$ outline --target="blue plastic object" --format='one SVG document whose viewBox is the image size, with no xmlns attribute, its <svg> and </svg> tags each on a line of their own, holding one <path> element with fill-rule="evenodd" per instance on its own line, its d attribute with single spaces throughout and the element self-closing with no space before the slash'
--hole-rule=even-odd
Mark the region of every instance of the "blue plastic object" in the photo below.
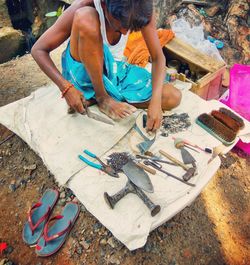
<svg viewBox="0 0 250 265">
<path fill-rule="evenodd" d="M 83 152 L 93 158 L 96 158 L 96 155 L 92 153 L 86 149 L 83 151 Z"/>
<path fill-rule="evenodd" d="M 66 230 L 65 233 L 60 236 L 53 239 L 47 242 L 46 243 L 45 239 L 44 235 L 40 238 L 37 244 L 40 248 L 36 248 L 36 254 L 39 256 L 46 257 L 50 256 L 58 251 L 61 247 L 65 241 L 79 214 L 80 210 L 79 205 L 73 202 L 68 202 L 65 206 L 61 214 L 63 217 L 62 219 L 58 220 L 49 228 L 48 235 L 49 237 L 53 237 L 53 235 L 55 235 L 64 230 Z M 69 229 L 66 228 L 69 227 Z"/>
<path fill-rule="evenodd" d="M 224 43 L 223 42 L 219 40 L 215 40 L 214 43 L 218 49 L 222 49 L 224 47 Z"/>
<path fill-rule="evenodd" d="M 47 212 L 50 206 L 50 210 L 52 210 L 57 200 L 58 200 L 59 194 L 56 190 L 51 189 L 47 189 L 39 201 L 40 202 L 42 203 L 41 206 L 35 209 L 32 214 L 32 223 L 35 225 L 42 216 Z M 30 245 L 34 245 L 42 235 L 45 224 L 47 220 L 46 218 L 32 233 L 29 222 L 27 221 L 24 226 L 23 231 L 23 239 L 26 244 Z"/>
<path fill-rule="evenodd" d="M 224 43 L 220 40 L 216 39 L 211 36 L 208 36 L 207 38 L 210 42 L 215 44 L 217 48 L 218 49 L 222 49 L 224 47 Z"/>
<path fill-rule="evenodd" d="M 102 165 L 94 163 L 95 162 L 92 162 L 86 158 L 80 155 L 78 157 L 84 162 L 90 166 L 96 168 L 96 169 L 100 169 L 101 170 L 102 169 Z"/>
</svg>

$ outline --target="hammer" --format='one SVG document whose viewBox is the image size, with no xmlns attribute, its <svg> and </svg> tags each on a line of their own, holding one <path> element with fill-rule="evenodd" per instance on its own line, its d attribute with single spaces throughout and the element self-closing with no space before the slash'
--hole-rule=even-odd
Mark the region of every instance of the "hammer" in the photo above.
<svg viewBox="0 0 250 265">
<path fill-rule="evenodd" d="M 186 172 L 183 176 L 183 180 L 187 181 L 195 175 L 196 173 L 197 172 L 195 167 L 189 167 L 187 166 L 183 163 L 170 155 L 164 151 L 163 150 L 159 150 L 160 154 L 161 154 L 167 158 L 171 161 L 183 168 Z"/>
</svg>

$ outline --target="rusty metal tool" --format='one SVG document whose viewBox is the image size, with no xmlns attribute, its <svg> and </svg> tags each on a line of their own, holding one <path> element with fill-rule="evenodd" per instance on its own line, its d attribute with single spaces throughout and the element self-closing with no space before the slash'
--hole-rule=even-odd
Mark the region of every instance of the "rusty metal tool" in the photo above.
<svg viewBox="0 0 250 265">
<path fill-rule="evenodd" d="M 151 156 L 141 155 L 137 154 L 139 155 L 136 155 L 136 158 L 139 158 L 147 160 L 149 159 L 149 160 L 157 162 L 166 164 L 176 166 L 176 164 L 165 160 L 163 160 L 155 156 Z"/>
<path fill-rule="evenodd" d="M 111 125 L 114 125 L 114 122 L 110 119 L 102 116 L 98 114 L 94 113 L 90 111 L 88 106 L 84 103 L 83 104 L 83 105 L 86 111 L 86 113 L 88 117 L 101 122 Z"/>
<path fill-rule="evenodd" d="M 110 166 L 105 164 L 105 163 L 101 161 L 101 159 L 96 156 L 96 155 L 85 149 L 83 152 L 89 156 L 93 158 L 97 159 L 100 164 L 95 163 L 89 160 L 81 155 L 78 156 L 81 160 L 90 166 L 98 169 L 101 170 L 111 176 L 117 178 L 119 177 L 118 173 Z"/>
<path fill-rule="evenodd" d="M 152 183 L 147 173 L 141 168 L 137 166 L 135 162 L 131 159 L 129 159 L 127 163 L 122 167 L 122 170 L 127 177 L 128 177 L 130 181 L 138 187 L 147 192 L 153 193 L 152 192 L 154 191 Z"/>
<path fill-rule="evenodd" d="M 104 194 L 104 199 L 111 209 L 114 209 L 115 206 L 118 201 L 119 201 L 128 194 L 131 193 L 133 193 L 137 195 L 144 203 L 149 209 L 152 217 L 159 213 L 161 209 L 160 205 L 155 205 L 147 196 L 144 192 L 129 180 L 128 180 L 125 187 L 121 190 L 115 194 L 111 196 L 106 192 Z"/>
<path fill-rule="evenodd" d="M 180 178 L 168 172 L 161 167 L 163 166 L 158 163 L 154 161 L 146 160 L 145 159 L 144 163 L 149 166 L 151 166 L 159 171 L 164 173 L 168 176 L 173 178 L 187 185 L 194 187 L 197 185 L 190 183 L 187 182 L 186 178 L 186 176 L 184 180 L 184 177 L 187 173 L 184 174 L 183 179 Z"/>
<path fill-rule="evenodd" d="M 188 181 L 189 179 L 197 174 L 197 170 L 196 166 L 194 167 L 189 167 L 185 165 L 185 164 L 173 157 L 169 154 L 162 150 L 159 150 L 160 153 L 167 158 L 181 167 L 185 170 L 186 170 L 186 173 L 182 176 L 183 180 Z"/>
<path fill-rule="evenodd" d="M 176 138 L 174 142 L 175 147 L 181 151 L 182 159 L 185 165 L 186 164 L 192 164 L 194 168 L 195 166 L 196 168 L 196 162 L 195 158 L 183 147 L 185 146 L 183 142 L 180 138 Z"/>
<path fill-rule="evenodd" d="M 150 139 L 144 135 L 144 134 L 136 123 L 135 122 L 133 129 L 138 132 L 140 136 L 145 140 L 137 145 L 137 146 L 139 149 L 142 155 L 143 154 L 144 154 L 148 151 L 155 141 L 156 137 L 156 133 L 153 139 Z"/>
</svg>

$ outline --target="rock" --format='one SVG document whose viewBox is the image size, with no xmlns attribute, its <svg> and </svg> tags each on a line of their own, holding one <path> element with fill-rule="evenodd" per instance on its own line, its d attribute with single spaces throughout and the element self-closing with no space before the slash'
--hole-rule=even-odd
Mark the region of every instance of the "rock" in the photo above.
<svg viewBox="0 0 250 265">
<path fill-rule="evenodd" d="M 60 199 L 58 203 L 60 206 L 65 206 L 66 202 L 66 200 L 64 199 Z"/>
<path fill-rule="evenodd" d="M 37 167 L 37 165 L 35 164 L 31 164 L 33 165 L 24 166 L 23 168 L 24 170 L 28 170 L 32 171 L 36 169 Z"/>
<path fill-rule="evenodd" d="M 96 222 L 93 226 L 93 229 L 95 233 L 99 231 L 102 226 L 98 221 L 97 224 Z"/>
<path fill-rule="evenodd" d="M 43 23 L 42 19 L 38 16 L 36 16 L 33 23 L 32 28 L 32 33 L 35 38 L 39 38 L 37 37 L 41 36 L 43 29 Z"/>
<path fill-rule="evenodd" d="M 81 255 L 83 252 L 83 250 L 81 246 L 78 246 L 76 249 L 76 253 L 79 255 Z"/>
<path fill-rule="evenodd" d="M 11 27 L 12 25 L 11 20 L 9 16 L 8 9 L 6 4 L 6 0 L 0 0 L 0 28 L 5 27 Z"/>
<path fill-rule="evenodd" d="M 110 237 L 107 242 L 112 248 L 115 248 L 116 247 L 116 243 L 114 237 Z"/>
<path fill-rule="evenodd" d="M 100 241 L 100 245 L 104 245 L 103 246 L 107 244 L 107 239 L 106 238 L 102 238 Z"/>
<path fill-rule="evenodd" d="M 146 252 L 151 252 L 153 248 L 153 244 L 151 242 L 147 242 L 144 248 Z"/>
<path fill-rule="evenodd" d="M 8 259 L 3 259 L 0 261 L 0 265 L 4 265 L 7 261 L 8 263 Z"/>
<path fill-rule="evenodd" d="M 60 193 L 60 197 L 61 199 L 65 199 L 66 195 L 66 193 L 64 191 Z"/>
<path fill-rule="evenodd" d="M 80 207 L 81 211 L 82 212 L 86 212 L 86 208 L 82 203 Z"/>
<path fill-rule="evenodd" d="M 10 183 L 9 188 L 12 192 L 15 192 L 16 188 L 16 185 L 15 184 L 11 184 Z"/>
<path fill-rule="evenodd" d="M 120 260 L 116 257 L 114 256 L 116 255 L 112 255 L 109 259 L 109 261 L 111 264 L 115 264 L 119 265 L 120 264 Z"/>
<path fill-rule="evenodd" d="M 85 249 L 89 249 L 90 245 L 88 242 L 83 240 L 83 241 L 80 242 L 80 243 L 83 247 Z"/>
<path fill-rule="evenodd" d="M 214 6 L 213 6 L 207 9 L 206 10 L 207 15 L 211 17 L 215 16 L 219 11 L 220 10 L 220 6 L 216 5 Z"/>
<path fill-rule="evenodd" d="M 13 29 L 14 28 L 8 27 L 3 27 L 5 28 L 0 28 L 0 50 L 5 51 L 0 53 L 0 64 L 5 62 L 20 54 L 23 54 L 25 51 L 25 38 L 21 31 Z"/>
</svg>

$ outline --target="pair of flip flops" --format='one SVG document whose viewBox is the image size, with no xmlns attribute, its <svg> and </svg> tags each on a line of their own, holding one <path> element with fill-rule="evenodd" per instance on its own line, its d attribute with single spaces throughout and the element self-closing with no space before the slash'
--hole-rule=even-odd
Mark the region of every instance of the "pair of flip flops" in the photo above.
<svg viewBox="0 0 250 265">
<path fill-rule="evenodd" d="M 79 214 L 80 210 L 79 205 L 74 202 L 70 202 L 66 204 L 61 214 L 50 218 L 51 213 L 59 197 L 59 191 L 51 189 L 47 189 L 41 198 L 38 203 L 34 204 L 28 211 L 28 220 L 25 224 L 23 230 L 23 239 L 26 244 L 31 245 L 36 245 L 36 254 L 39 256 L 47 257 L 57 252 L 61 247 L 65 241 L 67 236 L 72 228 Z M 54 223 L 51 225 L 52 221 Z"/>
</svg>

